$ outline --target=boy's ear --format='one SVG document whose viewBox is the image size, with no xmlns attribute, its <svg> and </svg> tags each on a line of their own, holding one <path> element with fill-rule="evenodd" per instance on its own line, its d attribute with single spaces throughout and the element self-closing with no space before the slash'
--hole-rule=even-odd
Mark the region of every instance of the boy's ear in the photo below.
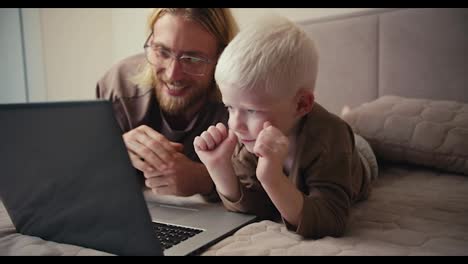
<svg viewBox="0 0 468 264">
<path fill-rule="evenodd" d="M 315 98 L 313 92 L 308 90 L 302 89 L 301 89 L 297 92 L 296 97 L 296 113 L 298 117 L 301 117 L 305 115 L 310 112 L 315 101 Z"/>
</svg>

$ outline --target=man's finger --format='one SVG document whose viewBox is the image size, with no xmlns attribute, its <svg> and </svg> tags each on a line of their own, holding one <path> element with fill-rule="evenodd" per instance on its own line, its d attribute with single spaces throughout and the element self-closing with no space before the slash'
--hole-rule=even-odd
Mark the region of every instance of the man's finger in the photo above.
<svg viewBox="0 0 468 264">
<path fill-rule="evenodd" d="M 175 142 L 170 142 L 170 145 L 178 152 L 182 152 L 184 147 L 183 144 Z"/>
<path fill-rule="evenodd" d="M 144 172 L 151 172 L 155 171 L 153 167 L 148 164 L 138 156 L 133 153 L 129 151 L 128 153 L 130 158 L 130 160 L 133 166 L 137 169 Z"/>
<path fill-rule="evenodd" d="M 164 149 L 170 152 L 178 152 L 178 147 L 174 146 L 171 141 L 170 141 L 165 137 L 161 134 L 149 127 L 145 125 L 143 125 L 137 128 L 137 129 L 142 132 L 143 132 L 149 137 L 160 144 Z"/>
<path fill-rule="evenodd" d="M 151 149 L 142 144 L 137 141 L 128 140 L 124 140 L 128 150 L 136 156 L 142 161 L 153 167 L 158 170 L 164 170 L 168 167 L 167 166 L 166 162 L 160 158 L 160 155 L 156 155 Z M 132 162 L 138 164 L 141 163 L 137 161 L 137 158 L 132 158 Z"/>
<path fill-rule="evenodd" d="M 156 177 L 162 177 L 170 174 L 175 173 L 175 170 L 167 170 L 163 171 L 153 170 L 155 171 L 148 172 L 144 172 L 144 177 L 148 179 Z"/>
</svg>

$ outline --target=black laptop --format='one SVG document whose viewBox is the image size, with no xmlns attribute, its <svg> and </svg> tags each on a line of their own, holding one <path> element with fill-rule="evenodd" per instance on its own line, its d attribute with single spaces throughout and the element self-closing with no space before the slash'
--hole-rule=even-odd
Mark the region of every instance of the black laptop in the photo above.
<svg viewBox="0 0 468 264">
<path fill-rule="evenodd" d="M 105 101 L 79 101 L 77 102 L 61 102 L 10 104 L 0 105 L 0 137 L 2 141 L 0 149 L 0 194 L 3 203 L 18 232 L 56 242 L 77 245 L 119 255 L 184 255 L 191 254 L 233 232 L 244 225 L 255 220 L 254 216 L 227 212 L 220 203 L 209 206 L 191 208 L 166 205 L 152 204 L 150 213 L 143 194 L 139 176 L 131 164 L 118 126 L 113 114 L 111 102 Z M 159 216 L 163 220 L 159 224 L 155 221 Z M 188 226 L 184 223 L 194 223 L 194 227 Z M 171 239 L 163 238 L 164 233 Z"/>
</svg>

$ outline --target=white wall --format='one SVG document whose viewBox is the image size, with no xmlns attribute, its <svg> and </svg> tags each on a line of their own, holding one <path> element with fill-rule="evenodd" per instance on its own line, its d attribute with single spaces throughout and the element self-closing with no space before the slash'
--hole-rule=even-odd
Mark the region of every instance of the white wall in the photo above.
<svg viewBox="0 0 468 264">
<path fill-rule="evenodd" d="M 43 46 L 40 13 L 39 8 L 21 8 L 22 19 L 24 52 L 25 63 L 26 79 L 28 94 L 28 102 L 39 102 L 47 100 L 47 92 L 45 80 L 45 71 L 43 55 Z"/>
<path fill-rule="evenodd" d="M 132 9 L 126 8 L 114 8 L 111 10 L 112 18 L 112 61 L 114 63 L 132 54 L 143 52 L 143 46 L 147 36 L 146 27 L 147 19 L 151 10 L 148 8 L 136 8 Z"/>
<path fill-rule="evenodd" d="M 48 100 L 91 99 L 95 96 L 94 91 L 96 82 L 112 64 L 130 55 L 143 51 L 142 45 L 147 36 L 146 24 L 150 9 L 146 8 L 131 9 L 127 8 L 74 9 L 57 9 L 40 9 L 44 62 L 45 79 Z M 287 17 L 294 21 L 299 21 L 311 18 L 318 18 L 364 11 L 372 9 L 370 8 L 270 8 L 232 8 L 233 14 L 239 24 L 240 29 L 260 16 L 270 13 L 276 13 Z"/>
<path fill-rule="evenodd" d="M 6 8 L 4 9 L 0 9 L 0 61 L 2 62 L 0 65 L 0 103 L 13 103 L 26 102 L 28 98 L 25 79 L 23 48 L 23 43 L 21 35 L 20 10 L 17 8 Z"/>
<path fill-rule="evenodd" d="M 112 63 L 112 15 L 110 9 L 88 9 L 68 8 L 62 9 L 55 8 L 51 9 L 40 9 L 43 46 L 47 93 L 47 100 L 63 100 L 86 99 L 94 98 L 96 81 Z"/>
</svg>

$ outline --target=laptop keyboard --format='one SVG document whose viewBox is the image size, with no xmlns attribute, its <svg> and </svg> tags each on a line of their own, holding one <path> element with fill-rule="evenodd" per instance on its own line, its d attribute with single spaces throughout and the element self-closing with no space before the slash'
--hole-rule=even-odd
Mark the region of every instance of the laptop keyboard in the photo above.
<svg viewBox="0 0 468 264">
<path fill-rule="evenodd" d="M 156 222 L 151 222 L 153 223 L 153 227 L 159 240 L 163 250 L 165 250 L 203 231 L 204 230 L 185 227 L 179 226 Z"/>
</svg>

